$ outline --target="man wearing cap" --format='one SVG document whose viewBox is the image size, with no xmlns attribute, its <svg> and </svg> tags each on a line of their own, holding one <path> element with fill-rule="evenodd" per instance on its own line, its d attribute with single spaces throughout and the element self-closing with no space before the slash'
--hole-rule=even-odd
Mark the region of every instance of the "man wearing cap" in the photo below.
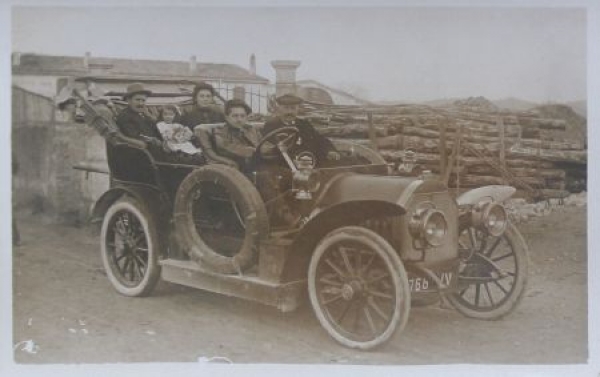
<svg viewBox="0 0 600 377">
<path fill-rule="evenodd" d="M 116 123 L 124 136 L 145 141 L 150 145 L 154 147 L 163 147 L 163 139 L 156 125 L 156 119 L 151 115 L 146 106 L 146 101 L 151 92 L 145 89 L 141 83 L 135 83 L 127 86 L 127 91 L 123 98 L 127 103 L 128 107 L 121 111 L 116 119 Z"/>
<path fill-rule="evenodd" d="M 301 98 L 291 94 L 285 94 L 276 98 L 277 108 L 276 113 L 276 117 L 266 122 L 262 132 L 263 136 L 279 128 L 286 127 L 296 127 L 299 131 L 299 138 L 296 147 L 290 150 L 290 154 L 294 155 L 300 152 L 308 150 L 314 154 L 318 163 L 323 163 L 328 160 L 340 160 L 340 155 L 329 139 L 319 134 L 309 122 L 308 120 L 297 118 L 298 114 L 299 108 L 303 101 Z"/>
<path fill-rule="evenodd" d="M 219 107 L 215 105 L 213 98 L 215 95 L 215 91 L 212 85 L 205 82 L 200 82 L 193 88 L 192 98 L 194 106 L 193 109 L 184 114 L 178 122 L 192 129 L 199 124 L 204 124 L 221 123 L 225 121 L 222 111 Z"/>
</svg>

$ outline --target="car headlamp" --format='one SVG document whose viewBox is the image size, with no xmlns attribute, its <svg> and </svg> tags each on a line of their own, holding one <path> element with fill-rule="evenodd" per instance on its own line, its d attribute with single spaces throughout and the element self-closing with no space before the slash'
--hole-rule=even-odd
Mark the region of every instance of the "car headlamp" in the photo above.
<svg viewBox="0 0 600 377">
<path fill-rule="evenodd" d="M 504 206 L 498 203 L 490 202 L 482 203 L 474 206 L 471 216 L 472 225 L 476 228 L 480 229 L 495 237 L 502 235 L 506 229 L 508 221 L 508 217 Z"/>
<path fill-rule="evenodd" d="M 413 214 L 413 216 L 409 223 L 409 230 L 413 236 L 426 242 L 429 246 L 434 247 L 442 245 L 445 241 L 448 230 L 448 224 L 445 215 L 439 210 L 429 208 L 427 209 L 419 210 Z"/>
</svg>

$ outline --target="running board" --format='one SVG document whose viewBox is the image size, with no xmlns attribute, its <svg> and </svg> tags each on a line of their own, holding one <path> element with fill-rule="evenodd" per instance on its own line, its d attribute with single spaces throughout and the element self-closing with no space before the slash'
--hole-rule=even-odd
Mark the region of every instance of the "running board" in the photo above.
<svg viewBox="0 0 600 377">
<path fill-rule="evenodd" d="M 217 273 L 201 268 L 196 262 L 171 259 L 159 261 L 162 267 L 161 278 L 168 282 L 253 301 L 259 302 L 263 304 L 273 306 L 283 312 L 289 312 L 295 310 L 299 305 L 307 289 L 305 280 L 281 284 L 264 281 L 253 275 L 229 275 Z"/>
</svg>

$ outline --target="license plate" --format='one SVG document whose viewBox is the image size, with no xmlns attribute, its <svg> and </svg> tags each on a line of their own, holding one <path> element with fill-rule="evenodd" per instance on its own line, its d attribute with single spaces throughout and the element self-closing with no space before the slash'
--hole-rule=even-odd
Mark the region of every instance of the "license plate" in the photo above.
<svg viewBox="0 0 600 377">
<path fill-rule="evenodd" d="M 429 277 L 423 276 L 413 276 L 408 279 L 410 291 L 413 292 L 435 292 L 439 290 L 434 280 Z M 456 281 L 456 272 L 452 271 L 447 272 L 442 272 L 435 274 L 440 280 L 445 287 L 444 289 L 454 286 Z"/>
</svg>

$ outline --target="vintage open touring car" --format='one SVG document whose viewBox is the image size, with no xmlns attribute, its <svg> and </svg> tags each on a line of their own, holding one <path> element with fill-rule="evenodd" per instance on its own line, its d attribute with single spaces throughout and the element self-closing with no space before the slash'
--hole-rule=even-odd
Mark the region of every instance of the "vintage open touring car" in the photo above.
<svg viewBox="0 0 600 377">
<path fill-rule="evenodd" d="M 334 144 L 343 157 L 333 166 L 321 166 L 319 161 L 293 160 L 286 151 L 298 138 L 298 130 L 290 126 L 265 135 L 256 150 L 257 161 L 268 160 L 277 154 L 287 162 L 287 169 L 242 171 L 221 163 L 220 157 L 207 155 L 205 165 L 182 164 L 158 159 L 147 150 L 145 143 L 123 137 L 109 115 L 83 101 L 86 122 L 96 128 L 107 140 L 110 189 L 99 198 L 93 210 L 93 219 L 101 223 L 101 254 L 109 280 L 119 293 L 129 296 L 149 295 L 159 279 L 174 283 L 261 302 L 285 311 L 295 310 L 307 293 L 316 317 L 330 336 L 349 348 L 370 349 L 383 343 L 407 324 L 412 300 L 437 295 L 469 318 L 498 319 L 511 312 L 522 298 L 527 278 L 528 254 L 526 243 L 514 225 L 510 223 L 502 202 L 513 194 L 516 189 L 506 186 L 489 186 L 468 191 L 455 199 L 446 185 L 428 173 L 415 178 L 394 176 L 385 160 L 373 151 L 362 146 L 338 142 Z M 278 188 L 297 222 L 280 222 L 272 216 L 272 207 L 281 201 L 264 200 L 260 188 L 272 181 L 288 183 Z M 203 150 L 211 150 L 211 125 L 204 125 L 196 129 Z"/>
</svg>

